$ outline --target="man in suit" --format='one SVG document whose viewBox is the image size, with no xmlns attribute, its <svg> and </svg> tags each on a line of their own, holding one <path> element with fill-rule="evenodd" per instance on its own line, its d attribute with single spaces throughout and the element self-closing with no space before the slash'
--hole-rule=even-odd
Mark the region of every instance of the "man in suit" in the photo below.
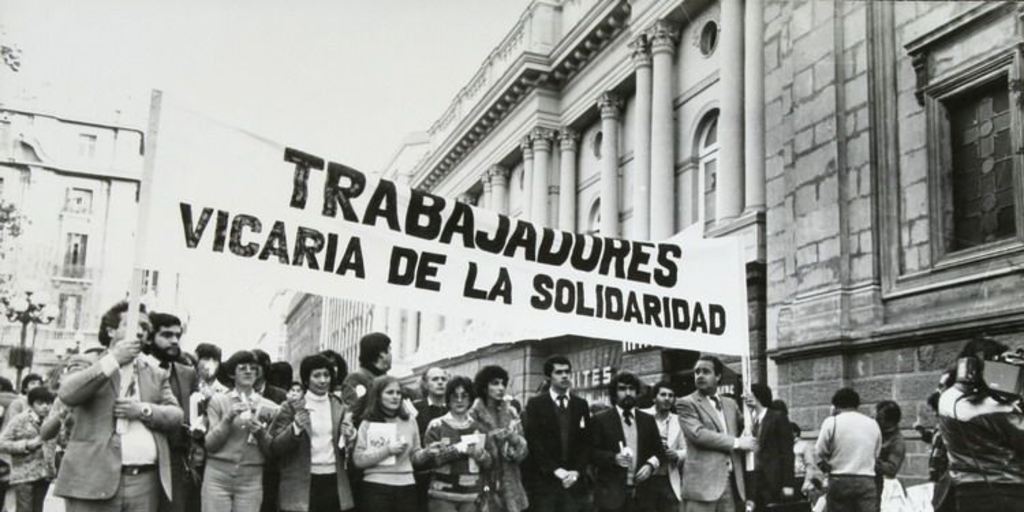
<svg viewBox="0 0 1024 512">
<path fill-rule="evenodd" d="M 589 458 L 589 446 L 586 436 L 586 427 L 590 419 L 588 401 L 570 394 L 572 365 L 564 355 L 554 355 L 544 362 L 544 372 L 549 384 L 548 389 L 533 397 L 527 402 L 524 423 L 525 435 L 530 451 L 526 464 L 530 470 L 523 473 L 533 476 L 530 499 L 531 509 L 537 512 L 575 512 L 583 510 L 586 505 L 587 486 L 584 478 Z"/>
<path fill-rule="evenodd" d="M 772 403 L 772 390 L 766 385 L 756 382 L 743 397 L 745 404 L 751 412 L 751 435 L 757 439 L 757 447 L 753 468 L 746 468 L 746 488 L 748 498 L 754 502 L 756 510 L 763 510 L 766 505 L 779 502 L 793 496 L 793 489 L 790 484 L 793 480 L 794 464 L 793 439 L 792 430 L 786 417 L 780 412 L 767 407 Z"/>
<path fill-rule="evenodd" d="M 171 388 L 168 372 L 160 368 L 155 359 L 141 354 L 141 341 L 151 328 L 144 310 L 139 315 L 138 337 L 127 337 L 128 304 L 122 301 L 110 309 L 101 319 L 98 341 L 107 348 L 90 366 L 63 377 L 58 397 L 72 409 L 74 426 L 55 486 L 55 495 L 64 497 L 67 512 L 105 512 L 109 511 L 154 512 L 158 510 L 161 493 L 172 498 L 171 457 L 167 436 L 181 428 L 184 416 Z"/>
<path fill-rule="evenodd" d="M 686 456 L 686 443 L 678 417 L 674 412 L 676 400 L 676 394 L 668 381 L 661 381 L 653 386 L 654 406 L 644 411 L 654 416 L 665 452 L 666 463 L 661 465 L 650 480 L 649 491 L 638 497 L 638 509 L 660 512 L 678 511 L 681 498 L 682 467 Z"/>
<path fill-rule="evenodd" d="M 172 392 L 180 405 L 188 404 L 191 396 L 198 390 L 198 376 L 195 369 L 181 363 L 181 351 L 179 345 L 183 331 L 180 319 L 173 314 L 153 312 L 149 316 L 152 329 L 142 351 L 158 360 L 161 368 L 168 371 Z M 189 475 L 188 458 L 192 449 L 191 432 L 187 414 L 181 427 L 167 436 L 172 459 L 171 463 L 172 499 L 161 499 L 160 512 L 186 512 L 199 509 L 200 504 L 198 487 Z"/>
<path fill-rule="evenodd" d="M 635 411 L 636 396 L 641 386 L 639 379 L 630 372 L 619 372 L 609 382 L 609 393 L 613 407 L 599 413 L 592 418 L 587 433 L 591 446 L 591 459 L 596 472 L 594 503 L 597 509 L 603 512 L 640 512 L 635 496 L 650 492 L 649 480 L 665 461 L 665 453 L 654 418 L 646 413 Z"/>
<path fill-rule="evenodd" d="M 742 453 L 756 450 L 756 440 L 750 436 L 740 436 L 742 426 L 737 404 L 729 398 L 718 396 L 717 390 L 724 368 L 720 360 L 714 356 L 702 355 L 694 366 L 694 377 L 697 391 L 683 398 L 677 406 L 687 445 L 682 494 L 686 512 L 731 512 L 744 510 L 745 495 Z"/>
</svg>

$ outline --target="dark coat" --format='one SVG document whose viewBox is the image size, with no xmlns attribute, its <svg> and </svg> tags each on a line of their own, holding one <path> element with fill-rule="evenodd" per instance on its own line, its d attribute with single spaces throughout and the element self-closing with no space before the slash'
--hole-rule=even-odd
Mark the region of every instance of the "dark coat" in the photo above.
<svg viewBox="0 0 1024 512">
<path fill-rule="evenodd" d="M 186 468 L 188 456 L 191 449 L 191 441 L 187 436 L 184 428 L 180 428 L 168 433 L 168 442 L 171 454 L 171 475 L 173 499 L 162 498 L 160 504 L 160 512 L 186 512 L 198 506 L 198 488 L 188 475 Z M 183 411 L 187 410 L 191 395 L 198 390 L 198 376 L 195 370 L 188 366 L 174 362 L 169 378 L 172 392 L 179 404 L 182 404 Z M 184 423 L 188 424 L 189 420 L 187 412 L 184 416 Z"/>
<path fill-rule="evenodd" d="M 589 407 L 586 400 L 579 397 L 570 395 L 568 405 L 569 414 L 568 459 L 562 459 L 556 404 L 547 391 L 531 398 L 527 403 L 524 421 L 525 437 L 531 453 L 523 465 L 528 469 L 523 474 L 532 476 L 532 482 L 542 488 L 553 486 L 561 489 L 561 483 L 553 472 L 559 468 L 569 471 L 579 471 L 582 484 L 590 457 L 590 448 L 586 429 L 590 421 Z M 585 485 L 578 485 L 572 488 L 583 490 Z"/>
<path fill-rule="evenodd" d="M 758 443 L 758 449 L 756 453 L 756 468 L 762 472 L 762 478 L 760 485 L 764 485 L 766 494 L 774 501 L 780 499 L 783 487 L 792 482 L 794 469 L 793 434 L 787 418 L 780 412 L 769 409 L 762 420 L 757 437 Z"/>
<path fill-rule="evenodd" d="M 615 458 L 625 440 L 621 418 L 617 408 L 613 407 L 595 415 L 590 422 L 587 434 L 591 445 L 590 458 L 596 472 L 596 479 L 594 491 L 594 504 L 601 509 L 620 509 L 628 498 L 626 486 L 628 469 L 616 465 Z M 653 416 L 635 410 L 635 419 L 637 430 L 637 442 L 636 465 L 637 470 L 652 457 L 657 457 L 660 463 L 665 463 L 665 455 L 658 428 Z M 648 480 L 636 486 L 636 493 L 642 493 Z"/>
<path fill-rule="evenodd" d="M 297 436 L 292 427 L 296 410 L 296 402 L 287 401 L 282 406 L 271 426 L 270 433 L 273 438 L 271 446 L 273 455 L 277 458 L 280 470 L 279 495 L 280 510 L 297 511 L 305 511 L 309 509 L 311 451 L 309 434 L 302 432 Z M 346 449 L 339 448 L 339 440 L 343 438 L 342 425 L 346 423 L 351 426 L 347 413 L 348 409 L 337 396 L 329 393 L 332 421 L 332 445 L 335 451 L 337 489 L 341 510 L 347 510 L 354 506 L 351 488 L 345 465 L 348 448 L 354 440 L 350 439 L 346 440 Z"/>
</svg>

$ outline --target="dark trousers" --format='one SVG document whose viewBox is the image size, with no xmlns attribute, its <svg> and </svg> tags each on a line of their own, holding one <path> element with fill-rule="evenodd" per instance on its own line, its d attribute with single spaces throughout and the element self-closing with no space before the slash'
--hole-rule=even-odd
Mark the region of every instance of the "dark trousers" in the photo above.
<svg viewBox="0 0 1024 512">
<path fill-rule="evenodd" d="M 826 504 L 828 512 L 878 512 L 879 506 L 874 476 L 831 475 L 829 481 L 829 487 L 826 497 Z"/>
<path fill-rule="evenodd" d="M 979 483 L 954 486 L 957 509 L 962 512 L 1007 512 L 1024 510 L 1024 485 L 991 484 Z"/>
<path fill-rule="evenodd" d="M 363 481 L 361 486 L 359 510 L 369 512 L 407 512 L 416 510 L 416 490 L 415 485 L 394 486 Z"/>
<path fill-rule="evenodd" d="M 782 501 L 782 488 L 770 488 L 765 477 L 764 471 L 761 470 L 745 471 L 745 488 L 747 499 L 754 502 L 755 510 L 764 510 L 767 505 Z"/>
<path fill-rule="evenodd" d="M 277 512 L 279 503 L 278 497 L 280 476 L 279 471 L 275 465 L 275 462 L 269 461 L 264 467 L 264 471 L 262 480 L 263 486 L 263 500 L 261 505 L 260 512 Z"/>
<path fill-rule="evenodd" d="M 642 511 L 667 512 L 675 512 L 679 510 L 679 502 L 671 486 L 668 475 L 655 475 L 645 482 L 638 489 L 635 496 L 636 509 Z"/>
<path fill-rule="evenodd" d="M 48 480 L 42 480 L 15 485 L 14 489 L 16 493 L 17 503 L 16 508 L 17 512 L 42 512 L 45 498 L 50 484 Z"/>
<path fill-rule="evenodd" d="M 608 508 L 597 506 L 596 509 L 600 512 L 647 512 L 636 507 L 634 494 L 635 488 L 628 485 L 625 490 L 626 497 L 618 508 Z"/>
<path fill-rule="evenodd" d="M 529 498 L 531 512 L 583 512 L 587 507 L 586 493 L 574 488 L 566 489 L 559 485 L 550 485 L 546 482 L 536 485 Z M 583 482 L 578 482 L 575 486 L 582 486 Z"/>
<path fill-rule="evenodd" d="M 419 471 L 421 472 L 416 472 L 414 476 L 416 484 L 417 506 L 416 510 L 423 512 L 427 512 L 429 499 L 428 494 L 431 477 L 431 473 L 428 471 Z"/>
<path fill-rule="evenodd" d="M 333 473 L 324 475 L 312 474 L 311 476 L 309 502 L 309 507 L 308 512 L 339 512 L 341 508 L 337 484 L 337 475 Z"/>
</svg>

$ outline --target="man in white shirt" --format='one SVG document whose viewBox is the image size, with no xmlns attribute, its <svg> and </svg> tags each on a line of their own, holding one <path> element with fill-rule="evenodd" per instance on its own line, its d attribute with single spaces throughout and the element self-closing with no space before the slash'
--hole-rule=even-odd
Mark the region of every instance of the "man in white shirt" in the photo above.
<svg viewBox="0 0 1024 512">
<path fill-rule="evenodd" d="M 161 491 L 168 498 L 172 497 L 171 459 L 166 435 L 182 427 L 184 416 L 172 392 L 168 375 L 152 358 L 140 355 L 141 341 L 149 332 L 149 321 L 143 310 L 140 314 L 138 338 L 126 338 L 128 304 L 120 301 L 101 318 L 99 341 L 109 349 L 89 366 L 63 378 L 59 392 L 60 399 L 72 408 L 75 425 L 56 482 L 55 495 L 65 498 L 67 512 L 157 512 Z"/>
<path fill-rule="evenodd" d="M 834 512 L 878 512 L 875 478 L 875 463 L 881 449 L 882 439 L 880 428 L 874 420 L 859 412 L 860 397 L 852 388 L 842 388 L 832 396 L 833 415 L 823 420 L 816 446 L 817 460 L 827 463 L 829 470 L 828 491 L 826 495 L 827 510 Z"/>
<path fill-rule="evenodd" d="M 676 394 L 668 381 L 660 381 L 652 386 L 652 393 L 654 397 L 654 406 L 644 411 L 654 416 L 666 456 L 666 463 L 661 465 L 652 475 L 649 491 L 638 497 L 638 509 L 660 512 L 676 511 L 680 508 L 682 477 L 682 466 L 686 457 L 686 443 L 678 416 L 674 411 L 676 400 Z"/>
</svg>

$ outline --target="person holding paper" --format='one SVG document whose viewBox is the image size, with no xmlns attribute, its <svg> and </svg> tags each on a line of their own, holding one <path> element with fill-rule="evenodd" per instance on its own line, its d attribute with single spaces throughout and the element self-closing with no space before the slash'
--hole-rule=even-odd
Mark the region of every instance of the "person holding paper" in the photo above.
<svg viewBox="0 0 1024 512">
<path fill-rule="evenodd" d="M 167 373 L 150 358 L 141 354 L 141 342 L 151 328 L 144 308 L 140 307 L 137 337 L 128 337 L 128 303 L 122 300 L 101 317 L 98 339 L 108 349 L 87 368 L 64 376 L 57 395 L 71 410 L 74 425 L 55 485 L 54 494 L 64 498 L 67 512 L 122 511 L 157 512 L 161 491 L 168 498 L 173 497 L 170 473 L 171 457 L 166 436 L 180 428 L 184 415 L 173 394 Z"/>
<path fill-rule="evenodd" d="M 403 394 L 400 384 L 396 378 L 385 375 L 375 378 L 366 394 L 363 420 L 359 427 L 352 460 L 357 467 L 365 469 L 358 495 L 360 510 L 378 512 L 408 512 L 416 509 L 416 496 L 413 466 L 421 463 L 420 439 L 417 424 L 403 405 Z"/>
<path fill-rule="evenodd" d="M 271 453 L 271 438 L 266 428 L 277 412 L 277 406 L 254 391 L 254 387 L 259 371 L 258 358 L 250 351 L 238 351 L 223 364 L 223 373 L 233 384 L 233 388 L 229 393 L 213 395 L 207 408 L 209 428 L 205 438 L 207 457 L 202 490 L 202 512 L 259 512 L 263 499 L 263 471 L 265 462 Z"/>
<path fill-rule="evenodd" d="M 655 419 L 650 415 L 636 410 L 636 396 L 642 386 L 640 381 L 633 373 L 620 371 L 609 381 L 608 390 L 613 407 L 594 415 L 588 427 L 587 436 L 591 444 L 591 461 L 596 471 L 594 498 L 595 505 L 599 511 L 640 512 L 637 498 L 643 494 L 655 492 L 651 485 L 650 479 L 666 461 L 665 452 Z"/>
<path fill-rule="evenodd" d="M 307 391 L 304 397 L 285 401 L 271 426 L 272 452 L 280 467 L 279 507 L 282 512 L 334 512 L 353 509 L 354 501 L 346 468 L 346 454 L 355 441 L 356 432 L 351 423 L 351 414 L 339 397 L 331 392 L 335 378 L 335 364 L 322 354 L 306 356 L 300 363 L 300 378 Z"/>
<path fill-rule="evenodd" d="M 757 450 L 756 438 L 740 434 L 743 428 L 737 404 L 730 398 L 718 396 L 718 385 L 724 370 L 724 365 L 718 358 L 710 355 L 701 355 L 694 367 L 694 379 L 697 390 L 683 398 L 677 406 L 687 444 L 687 456 L 684 466 L 682 496 L 686 512 L 730 512 L 744 510 L 745 497 L 743 453 Z"/>
<path fill-rule="evenodd" d="M 520 465 L 528 454 L 527 442 L 524 436 L 522 423 L 509 395 L 505 395 L 509 377 L 504 369 L 495 365 L 489 365 L 481 369 L 474 378 L 474 391 L 477 396 L 469 414 L 485 428 L 494 460 L 490 473 L 490 479 L 497 482 L 505 512 L 520 512 L 529 507 L 529 501 L 521 479 Z"/>
<path fill-rule="evenodd" d="M 456 376 L 447 382 L 444 393 L 444 400 L 448 410 L 446 414 L 431 421 L 426 429 L 421 456 L 431 467 L 431 472 L 428 491 L 428 512 L 475 512 L 477 499 L 484 485 L 483 474 L 491 465 L 492 458 L 487 449 L 483 426 L 471 418 L 468 413 L 475 397 L 472 380 L 464 376 Z"/>
</svg>

